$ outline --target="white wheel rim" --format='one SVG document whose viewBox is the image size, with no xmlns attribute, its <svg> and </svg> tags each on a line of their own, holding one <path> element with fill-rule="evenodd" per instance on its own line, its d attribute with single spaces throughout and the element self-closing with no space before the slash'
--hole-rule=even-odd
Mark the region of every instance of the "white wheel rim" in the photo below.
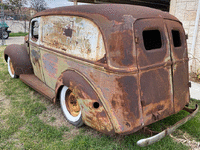
<svg viewBox="0 0 200 150">
<path fill-rule="evenodd" d="M 78 115 L 78 116 L 75 117 L 71 115 L 69 111 L 67 110 L 65 98 L 67 90 L 69 89 L 67 88 L 69 87 L 65 86 L 62 88 L 61 95 L 61 100 L 60 98 L 61 102 L 61 106 L 65 116 L 69 121 L 74 122 L 78 121 L 80 119 L 81 115 L 81 110 Z"/>
<path fill-rule="evenodd" d="M 10 60 L 11 60 L 9 56 L 7 60 L 8 64 L 8 71 L 11 77 L 14 78 L 14 75 L 11 70 L 10 65 Z"/>
<path fill-rule="evenodd" d="M 8 33 L 4 31 L 3 34 L 3 38 L 7 38 L 8 37 Z"/>
</svg>

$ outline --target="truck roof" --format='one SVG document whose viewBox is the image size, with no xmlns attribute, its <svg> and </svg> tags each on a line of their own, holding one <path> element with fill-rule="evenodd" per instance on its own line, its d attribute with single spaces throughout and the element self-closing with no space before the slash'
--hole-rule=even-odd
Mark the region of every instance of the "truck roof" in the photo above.
<svg viewBox="0 0 200 150">
<path fill-rule="evenodd" d="M 160 10 L 147 7 L 134 5 L 120 4 L 93 4 L 91 5 L 83 5 L 69 6 L 61 7 L 50 9 L 37 13 L 34 17 L 50 15 L 76 15 L 90 18 L 91 19 L 98 19 L 98 17 L 93 16 L 96 15 L 100 15 L 108 19 L 109 20 L 123 21 L 123 16 L 126 15 L 131 15 L 133 19 L 150 18 L 162 18 L 174 20 L 178 20 L 177 18 L 171 15 L 167 12 L 164 12 Z"/>
</svg>

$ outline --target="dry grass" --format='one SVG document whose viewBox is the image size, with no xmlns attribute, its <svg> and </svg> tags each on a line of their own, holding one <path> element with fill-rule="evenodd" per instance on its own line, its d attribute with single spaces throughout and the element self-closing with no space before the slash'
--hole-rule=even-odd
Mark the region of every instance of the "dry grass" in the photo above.
<svg viewBox="0 0 200 150">
<path fill-rule="evenodd" d="M 189 147 L 190 147 L 191 150 L 199 150 L 200 148 L 200 142 L 198 142 L 194 140 L 186 133 L 185 133 L 181 136 L 183 137 L 179 137 L 173 136 L 174 135 L 170 134 L 170 137 L 175 141 L 179 143 L 181 143 Z"/>
</svg>

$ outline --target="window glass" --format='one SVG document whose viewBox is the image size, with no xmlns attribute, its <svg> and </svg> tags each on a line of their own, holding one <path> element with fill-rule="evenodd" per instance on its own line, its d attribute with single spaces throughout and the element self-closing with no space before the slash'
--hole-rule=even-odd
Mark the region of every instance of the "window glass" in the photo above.
<svg viewBox="0 0 200 150">
<path fill-rule="evenodd" d="M 174 47 L 180 47 L 181 45 L 180 34 L 178 30 L 172 30 L 172 34 Z"/>
<path fill-rule="evenodd" d="M 32 38 L 37 40 L 38 39 L 39 25 L 38 21 L 33 21 L 32 24 L 32 29 L 31 34 L 32 32 Z"/>
<path fill-rule="evenodd" d="M 146 50 L 150 50 L 157 49 L 162 47 L 161 36 L 160 31 L 158 30 L 144 30 L 143 33 L 143 37 L 144 45 Z"/>
</svg>

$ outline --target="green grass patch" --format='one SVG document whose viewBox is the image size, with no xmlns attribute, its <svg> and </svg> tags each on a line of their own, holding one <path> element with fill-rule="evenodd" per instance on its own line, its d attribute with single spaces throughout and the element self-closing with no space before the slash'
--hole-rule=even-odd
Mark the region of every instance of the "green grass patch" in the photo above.
<svg viewBox="0 0 200 150">
<path fill-rule="evenodd" d="M 141 149 L 147 150 L 154 149 L 162 150 L 171 149 L 178 149 L 176 150 L 188 149 L 187 147 L 181 144 L 175 142 L 169 137 L 167 137 L 156 143 L 147 147 L 142 147 L 142 148 L 137 146 L 136 143 L 139 140 L 146 137 L 146 135 L 137 133 L 130 135 L 124 137 L 124 139 L 120 141 L 116 141 L 116 139 L 115 138 L 103 135 L 102 137 L 94 137 L 87 135 L 78 135 L 70 142 L 69 147 L 70 150 L 78 150 L 76 149 L 85 150 L 115 150 L 120 149 L 118 150 L 127 149 L 132 149 L 136 150 Z"/>
<path fill-rule="evenodd" d="M 28 35 L 28 33 L 20 32 L 16 33 L 12 33 L 12 32 L 8 35 L 11 37 L 13 37 L 24 36 Z"/>
<path fill-rule="evenodd" d="M 70 126 L 55 126 L 56 123 L 59 123 L 60 116 L 55 113 L 50 106 L 52 104 L 46 100 L 43 96 L 39 94 L 19 80 L 10 78 L 7 69 L 7 63 L 4 61 L 3 54 L 4 47 L 0 47 L 0 96 L 5 97 L 5 101 L 0 101 L 0 149 L 38 149 L 36 150 L 48 149 L 52 150 L 56 149 L 79 150 L 124 150 L 134 149 L 138 150 L 142 149 L 151 150 L 168 150 L 175 149 L 180 150 L 190 149 L 190 148 L 180 143 L 178 143 L 168 136 L 164 138 L 160 141 L 154 144 L 144 148 L 139 148 L 136 144 L 137 141 L 143 138 L 147 138 L 148 135 L 138 132 L 125 136 L 115 135 L 117 136 L 107 136 L 96 131 L 86 126 L 77 129 L 77 128 Z M 192 140 L 200 141 L 200 113 L 198 113 L 194 118 L 183 125 L 172 135 L 177 136 L 181 136 L 179 132 L 188 134 Z M 148 126 L 151 129 L 157 131 L 162 131 L 188 115 L 188 113 L 184 111 L 180 111 L 179 113 L 171 116 Z M 196 100 L 191 100 L 190 105 L 194 108 L 197 102 L 200 106 L 200 102 Z"/>
</svg>

